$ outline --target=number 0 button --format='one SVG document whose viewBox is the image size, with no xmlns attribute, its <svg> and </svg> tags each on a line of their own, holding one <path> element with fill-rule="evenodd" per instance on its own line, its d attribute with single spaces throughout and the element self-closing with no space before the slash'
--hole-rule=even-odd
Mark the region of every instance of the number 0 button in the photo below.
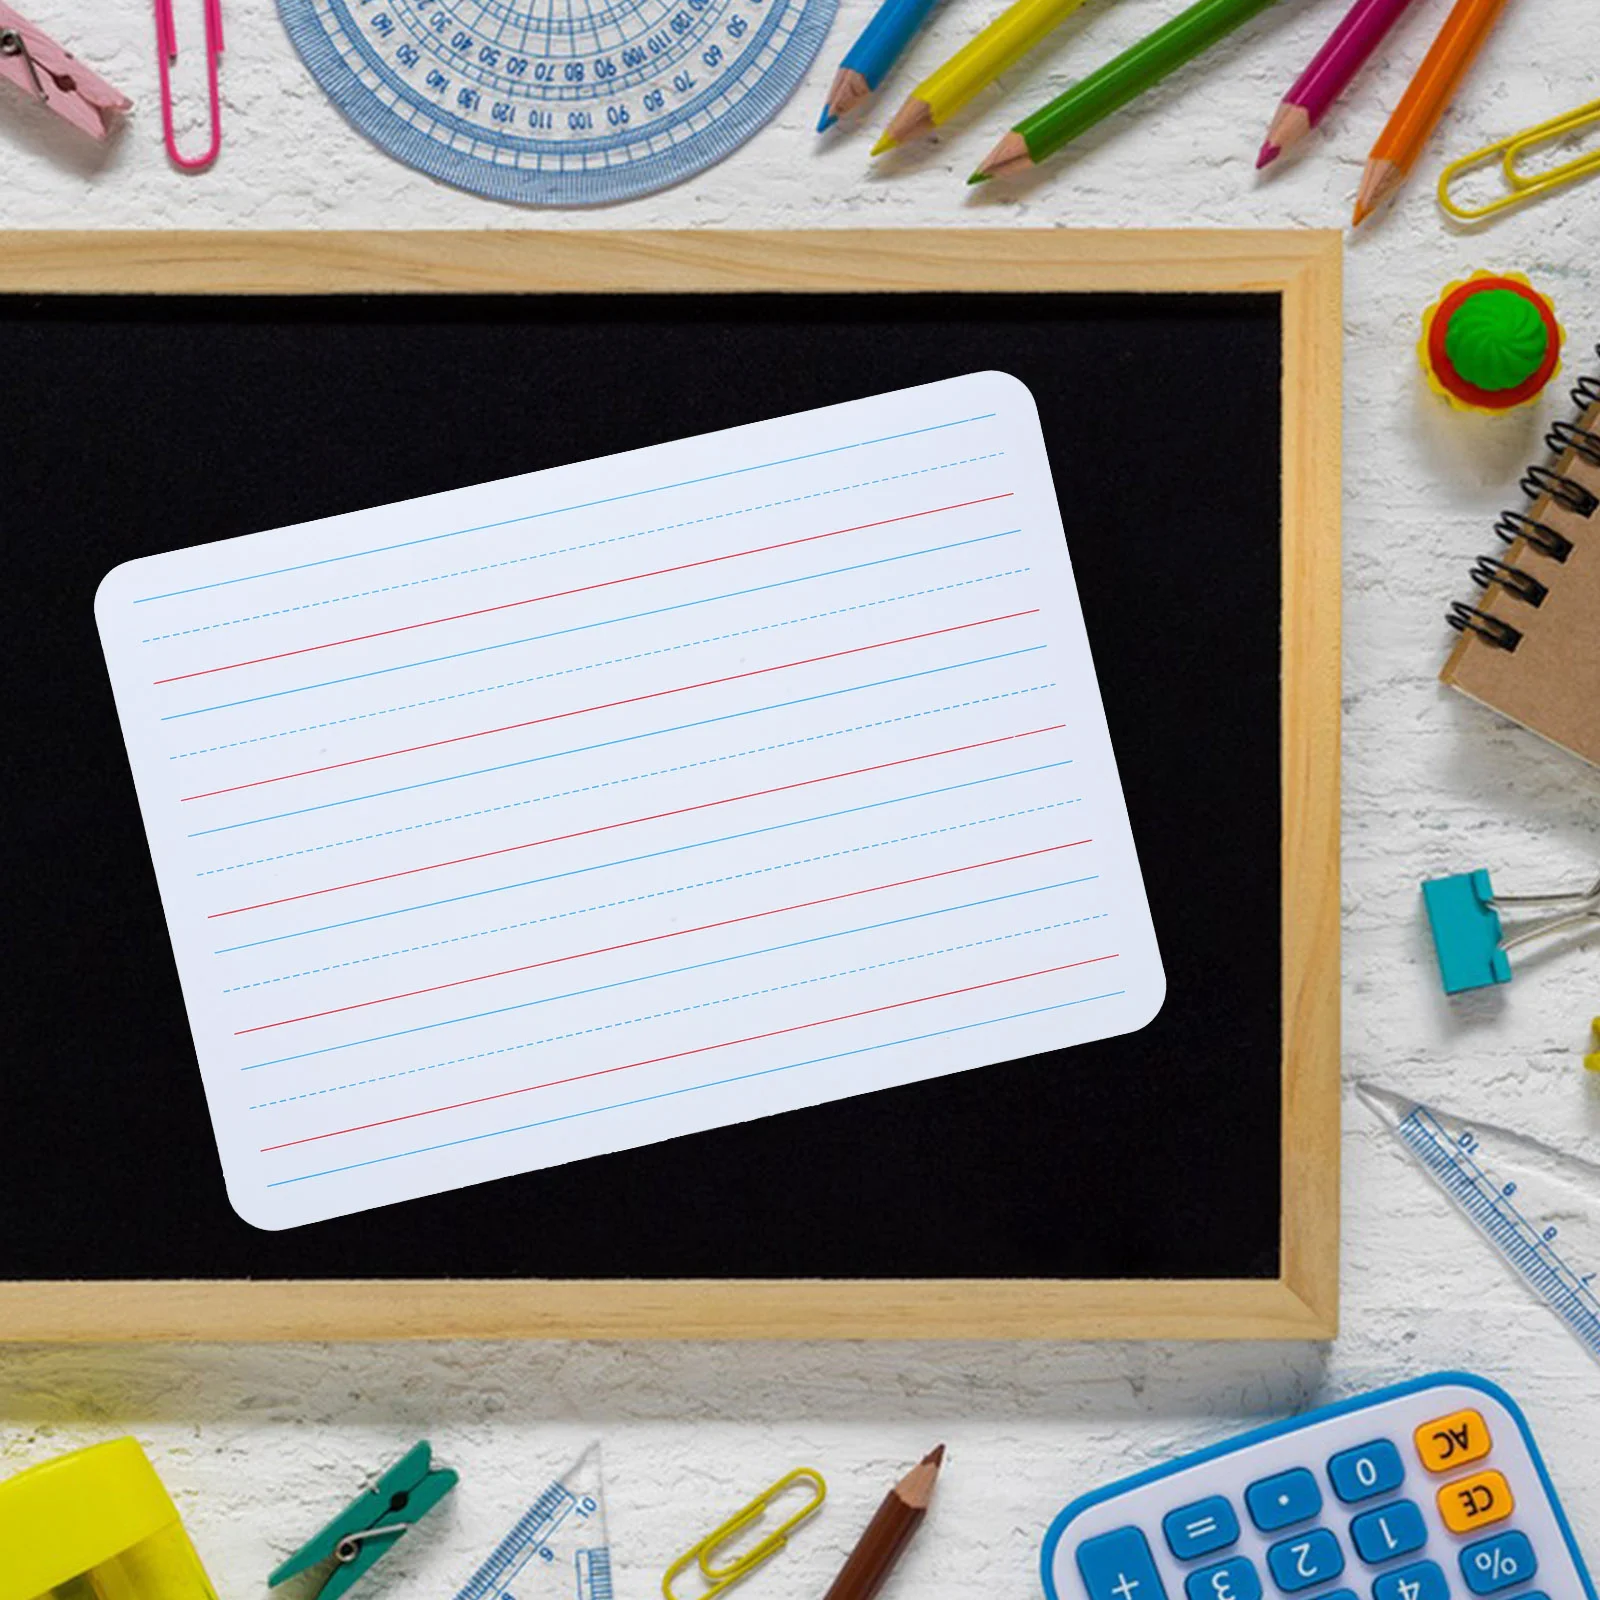
<svg viewBox="0 0 1600 1600">
<path fill-rule="evenodd" d="M 1185 1590 L 1189 1600 L 1262 1600 L 1263 1590 L 1257 1571 L 1250 1561 L 1240 1557 L 1191 1573 L 1185 1581 Z"/>
<path fill-rule="evenodd" d="M 1338 1497 L 1344 1503 L 1356 1503 L 1398 1489 L 1404 1480 L 1404 1467 L 1397 1448 L 1389 1440 L 1377 1440 L 1340 1453 L 1329 1460 L 1327 1467 L 1329 1478 Z"/>
</svg>

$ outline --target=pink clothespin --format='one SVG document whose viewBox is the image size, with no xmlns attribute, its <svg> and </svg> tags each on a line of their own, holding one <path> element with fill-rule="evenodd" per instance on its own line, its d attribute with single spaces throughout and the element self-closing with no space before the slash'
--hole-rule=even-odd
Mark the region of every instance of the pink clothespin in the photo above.
<svg viewBox="0 0 1600 1600">
<path fill-rule="evenodd" d="M 158 45 L 164 133 L 167 151 L 173 162 L 185 171 L 202 171 L 217 159 L 222 144 L 219 62 L 224 49 L 221 0 L 205 0 L 205 25 L 211 125 L 211 142 L 205 153 L 195 158 L 185 157 L 178 147 L 174 130 L 169 66 L 177 57 L 178 52 L 172 0 L 154 0 Z"/>
<path fill-rule="evenodd" d="M 8 6 L 0 2 L 0 76 L 10 80 L 68 122 L 102 142 L 110 133 L 113 116 L 131 109 L 131 101 L 89 69 L 55 41 Z"/>
</svg>

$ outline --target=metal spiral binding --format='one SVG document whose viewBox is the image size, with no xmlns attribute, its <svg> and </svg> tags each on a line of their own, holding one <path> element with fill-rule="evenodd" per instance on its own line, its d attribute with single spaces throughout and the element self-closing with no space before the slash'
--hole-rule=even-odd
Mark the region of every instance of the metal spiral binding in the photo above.
<svg viewBox="0 0 1600 1600">
<path fill-rule="evenodd" d="M 1465 602 L 1454 602 L 1446 619 L 1449 625 L 1458 632 L 1471 632 L 1491 645 L 1509 652 L 1514 652 L 1520 644 L 1523 636 L 1521 631 L 1495 616 Z"/>
<path fill-rule="evenodd" d="M 1548 586 L 1522 569 L 1494 557 L 1481 557 L 1470 570 L 1472 581 L 1485 590 L 1497 585 L 1516 598 L 1533 607 L 1541 606 L 1549 593 Z"/>
<path fill-rule="evenodd" d="M 1579 516 L 1589 517 L 1600 507 L 1600 498 L 1576 480 L 1559 473 L 1549 466 L 1537 465 L 1529 468 L 1520 483 L 1520 488 L 1532 499 L 1547 497 L 1554 503 Z"/>
<path fill-rule="evenodd" d="M 1600 498 L 1588 486 L 1548 465 L 1530 465 L 1519 486 L 1532 502 L 1544 501 L 1580 517 L 1593 517 L 1600 508 Z M 1494 523 L 1495 534 L 1508 545 L 1521 544 L 1556 563 L 1567 561 L 1574 543 L 1566 534 L 1524 511 L 1508 510 Z M 1469 576 L 1484 591 L 1499 590 L 1532 608 L 1544 604 L 1550 586 L 1524 569 L 1496 557 L 1485 556 L 1474 563 Z M 1445 621 L 1457 632 L 1472 634 L 1495 648 L 1514 653 L 1522 641 L 1524 631 L 1489 611 L 1464 601 L 1453 602 Z M 1600 433 L 1572 421 L 1560 421 L 1551 426 L 1544 441 L 1555 456 L 1571 455 L 1600 467 Z M 1600 376 L 1581 377 L 1572 391 L 1573 404 L 1585 413 L 1600 402 Z"/>
<path fill-rule="evenodd" d="M 1573 548 L 1572 540 L 1547 524 L 1518 511 L 1505 511 L 1494 526 L 1494 531 L 1506 544 L 1513 544 L 1520 540 L 1543 555 L 1559 563 L 1567 560 Z"/>
<path fill-rule="evenodd" d="M 1575 423 L 1563 420 L 1554 424 L 1546 436 L 1546 444 L 1553 453 L 1560 455 L 1570 450 L 1590 464 L 1600 466 L 1600 434 L 1580 427 Z"/>
<path fill-rule="evenodd" d="M 1586 375 L 1578 381 L 1572 391 L 1572 400 L 1575 407 L 1583 411 L 1600 402 L 1600 376 Z M 1600 343 L 1596 344 L 1596 355 L 1600 357 Z"/>
</svg>

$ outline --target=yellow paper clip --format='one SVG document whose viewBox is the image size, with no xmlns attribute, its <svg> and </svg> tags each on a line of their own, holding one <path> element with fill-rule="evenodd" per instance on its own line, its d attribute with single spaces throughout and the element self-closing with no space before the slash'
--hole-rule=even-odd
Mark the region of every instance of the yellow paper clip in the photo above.
<svg viewBox="0 0 1600 1600">
<path fill-rule="evenodd" d="M 798 1468 L 781 1478 L 683 1554 L 666 1571 L 661 1582 L 664 1600 L 681 1600 L 673 1591 L 673 1582 L 694 1565 L 707 1585 L 693 1600 L 710 1600 L 733 1586 L 785 1547 L 790 1533 L 820 1508 L 828 1492 L 824 1478 L 811 1468 Z M 767 1508 L 797 1483 L 810 1487 L 810 1497 L 794 1513 L 745 1552 L 719 1562 L 716 1554 L 762 1517 Z"/>
<path fill-rule="evenodd" d="M 1570 136 L 1600 122 L 1600 100 L 1596 100 L 1474 152 L 1448 165 L 1441 175 L 1438 187 L 1439 204 L 1448 214 L 1463 222 L 1477 221 L 1600 172 L 1600 149 L 1586 152 L 1558 165 L 1529 173 L 1522 164 L 1525 154 L 1535 147 Z M 1498 160 L 1508 190 L 1478 207 L 1465 206 L 1453 199 L 1449 190 L 1462 174 Z"/>
</svg>

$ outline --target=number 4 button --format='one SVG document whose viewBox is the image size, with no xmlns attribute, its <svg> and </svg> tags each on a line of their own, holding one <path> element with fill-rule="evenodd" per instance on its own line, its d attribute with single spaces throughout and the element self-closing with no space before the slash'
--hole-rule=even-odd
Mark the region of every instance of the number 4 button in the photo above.
<svg viewBox="0 0 1600 1600">
<path fill-rule="evenodd" d="M 1434 1561 L 1422 1561 L 1382 1575 L 1375 1580 L 1373 1587 L 1374 1600 L 1450 1600 L 1449 1586 L 1444 1574 Z"/>
</svg>

